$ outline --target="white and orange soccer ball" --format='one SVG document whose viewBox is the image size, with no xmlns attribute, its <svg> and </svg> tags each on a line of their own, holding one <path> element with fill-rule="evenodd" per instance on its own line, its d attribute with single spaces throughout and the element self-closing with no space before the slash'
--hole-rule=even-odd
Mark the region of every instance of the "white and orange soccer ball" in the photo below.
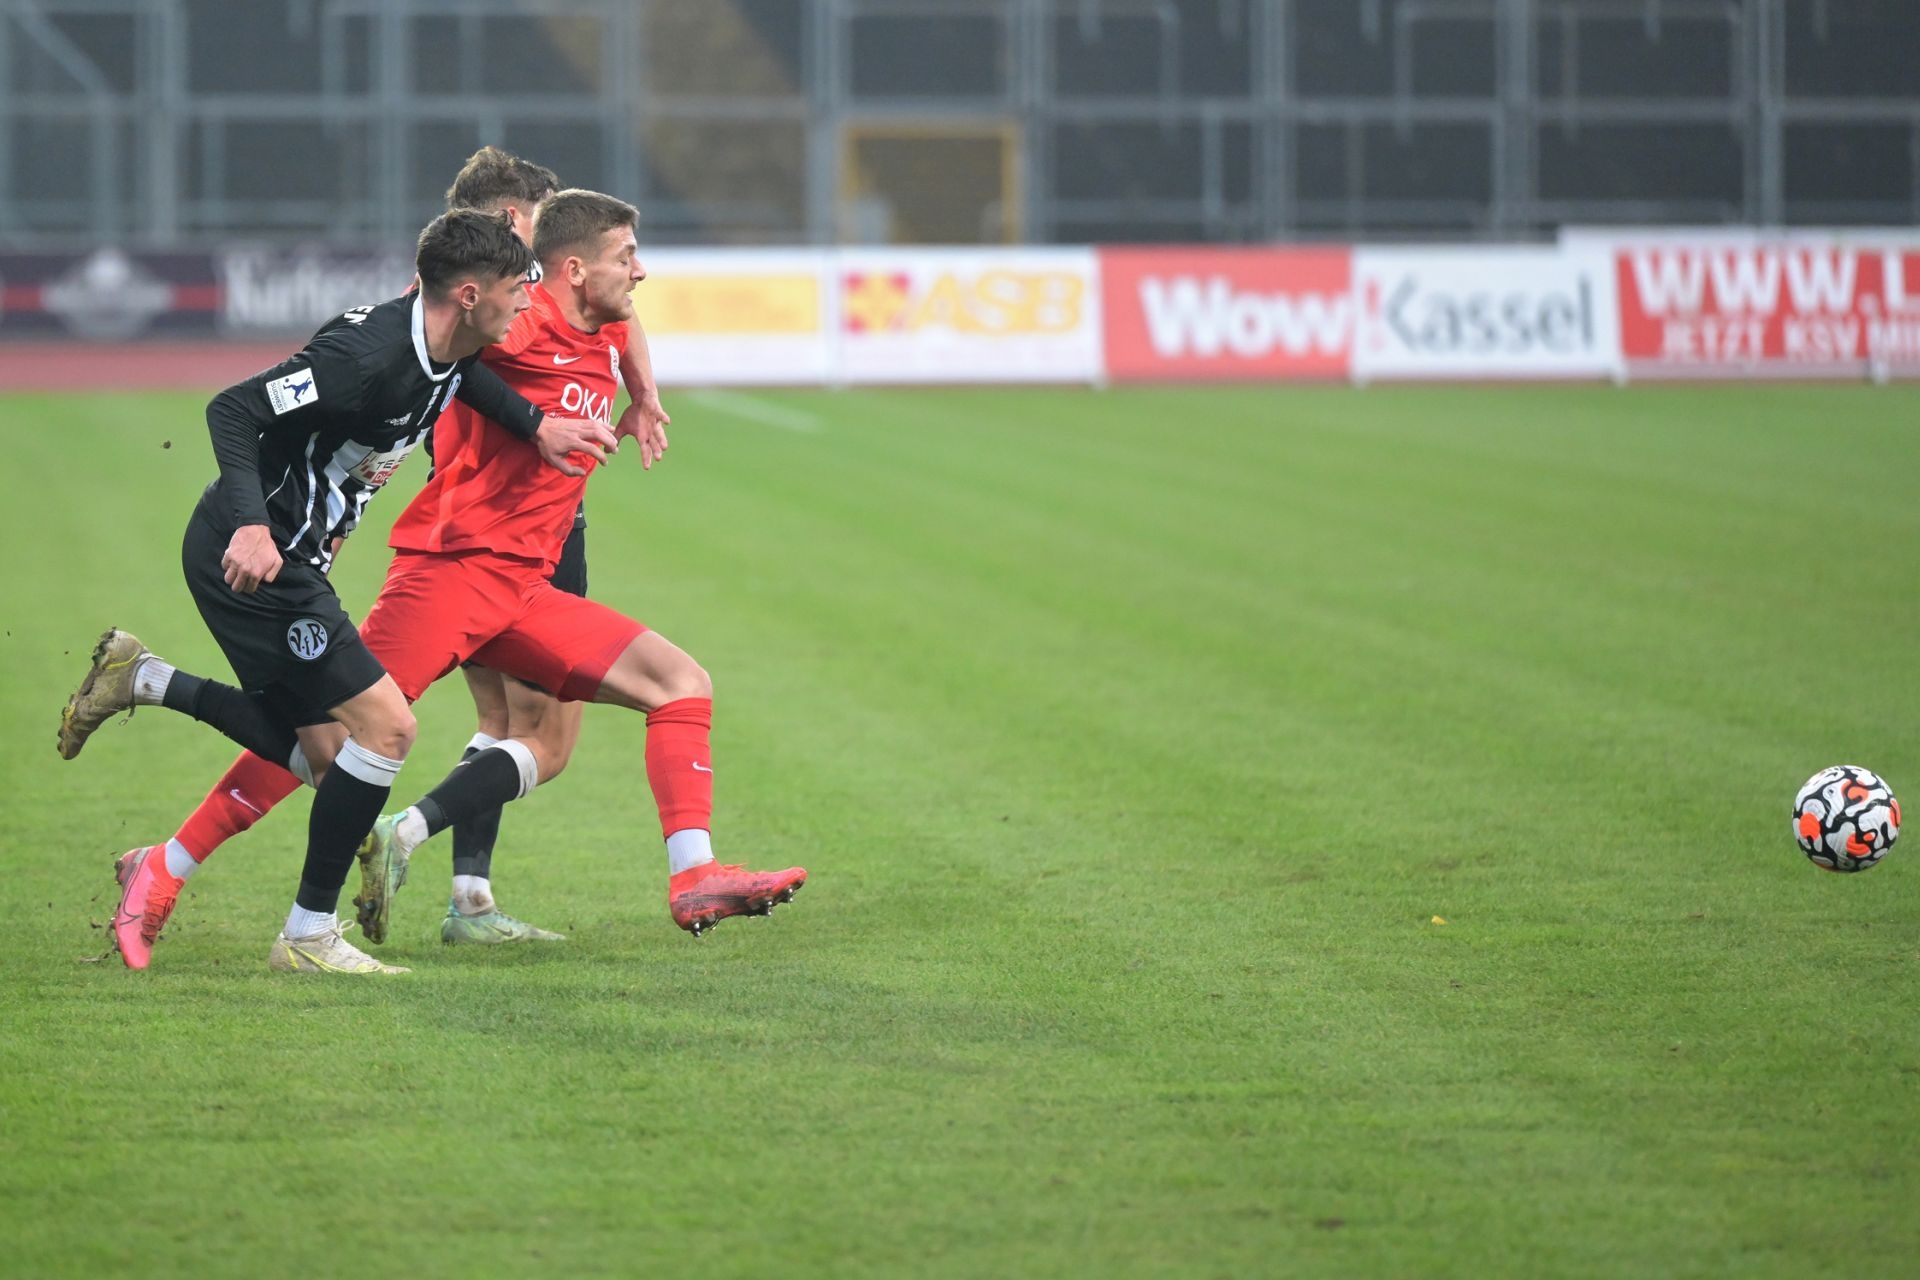
<svg viewBox="0 0 1920 1280">
<path fill-rule="evenodd" d="M 1860 766 L 1838 765 L 1817 772 L 1797 794 L 1793 813 L 1794 835 L 1803 853 L 1818 866 L 1835 872 L 1859 872 L 1878 864 L 1896 841 L 1900 825 L 1900 807 L 1890 788 L 1878 775 Z"/>
</svg>

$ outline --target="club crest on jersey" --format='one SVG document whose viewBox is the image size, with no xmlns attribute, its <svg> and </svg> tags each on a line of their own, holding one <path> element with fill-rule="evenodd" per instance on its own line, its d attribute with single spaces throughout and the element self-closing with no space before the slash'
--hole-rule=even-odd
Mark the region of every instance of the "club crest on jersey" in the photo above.
<svg viewBox="0 0 1920 1280">
<path fill-rule="evenodd" d="M 305 405 L 316 403 L 318 399 L 317 382 L 315 372 L 309 367 L 266 383 L 266 392 L 271 406 L 277 417 Z"/>
<path fill-rule="evenodd" d="M 293 655 L 304 661 L 313 661 L 328 651 L 329 635 L 324 624 L 312 617 L 303 617 L 292 623 L 287 629 L 287 642 Z"/>
</svg>

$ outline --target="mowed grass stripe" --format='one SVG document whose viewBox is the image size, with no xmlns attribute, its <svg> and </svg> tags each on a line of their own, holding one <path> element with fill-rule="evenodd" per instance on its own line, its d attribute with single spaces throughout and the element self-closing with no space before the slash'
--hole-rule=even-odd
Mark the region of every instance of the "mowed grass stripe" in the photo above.
<svg viewBox="0 0 1920 1280">
<path fill-rule="evenodd" d="M 1530 689 L 1513 690 L 1509 680 L 1509 686 L 1504 692 L 1510 701 L 1523 707 L 1533 704 L 1536 700 L 1530 696 L 1534 691 Z M 1603 852 L 1607 859 L 1617 858 L 1624 854 L 1627 858 L 1644 857 L 1645 853 L 1629 848 L 1623 849 L 1608 849 Z M 1474 701 L 1485 705 L 1487 694 L 1497 694 L 1503 691 L 1496 689 L 1480 690 L 1476 689 L 1471 691 Z M 1564 731 L 1569 720 L 1576 720 L 1577 716 L 1556 717 L 1547 727 Z M 1632 819 L 1631 827 L 1644 834 L 1645 827 L 1640 813 L 1636 812 L 1626 815 Z M 1540 793 L 1535 793 L 1536 800 L 1541 804 L 1551 806 L 1555 804 L 1555 797 Z M 1660 731 L 1659 736 L 1663 738 L 1672 737 L 1665 724 L 1649 726 Z M 1551 848 L 1534 850 L 1546 854 L 1558 854 L 1562 850 Z M 1587 712 L 1593 708 L 1581 707 L 1577 711 Z M 1474 804 L 1483 805 L 1484 801 L 1476 799 Z M 1381 655 L 1389 659 L 1394 655 Z M 1769 838 L 1774 838 L 1770 829 Z M 1774 822 L 1770 827 L 1778 825 Z M 1470 795 L 1476 793 L 1469 791 Z"/>
<path fill-rule="evenodd" d="M 152 1141 L 248 1186 L 199 1262 L 239 1273 L 314 1212 L 381 1213 L 395 1265 L 444 1268 L 471 1115 L 490 1117 L 488 1184 L 513 1207 L 462 1237 L 507 1259 L 595 1275 L 694 1250 L 721 1273 L 866 1274 L 1859 1274 L 1910 1252 L 1913 1230 L 1879 1209 L 1916 1189 L 1898 1137 L 1913 1126 L 1913 888 L 1899 855 L 1866 878 L 1819 877 L 1786 846 L 1784 805 L 1804 772 L 1854 751 L 1898 782 L 1910 760 L 1905 594 L 1875 592 L 1847 627 L 1806 626 L 1775 576 L 1831 570 L 1831 514 L 1782 502 L 1832 451 L 1805 423 L 1842 421 L 1841 443 L 1884 459 L 1847 534 L 1899 567 L 1916 547 L 1898 498 L 1908 393 L 1553 390 L 768 393 L 826 426 L 805 437 L 683 410 L 665 468 L 595 480 L 593 585 L 695 651 L 717 674 L 722 848 L 808 861 L 817 877 L 790 913 L 692 945 L 663 926 L 657 847 L 631 723 L 594 711 L 573 773 L 508 817 L 502 881 L 576 935 L 562 956 L 449 954 L 428 943 L 441 862 L 401 902 L 410 987 L 339 991 L 274 983 L 257 966 L 297 861 L 297 820 L 255 832 L 259 851 L 207 869 L 189 927 L 148 975 L 73 967 L 77 907 L 100 881 L 62 859 L 73 827 L 170 824 L 229 757 L 187 725 L 116 726 L 75 766 L 18 749 L 28 796 L 4 821 L 26 864 L 8 891 L 33 963 L 7 1003 L 36 1033 L 8 1039 L 10 1174 L 28 1257 L 184 1271 L 183 1197 L 161 1185 L 138 1194 L 149 1218 L 104 1242 L 80 1221 L 149 1160 Z M 67 436 L 165 548 L 144 575 L 119 572 L 140 543 L 85 538 L 63 577 L 189 637 L 194 624 L 170 559 L 194 487 L 117 448 L 131 415 L 101 400 Z M 73 671 L 39 652 L 73 618 L 50 607 L 0 705 L 42 739 Z M 424 786 L 470 731 L 457 689 L 422 703 L 424 749 L 402 786 Z M 379 1160 L 352 1137 L 327 1137 L 280 1166 L 281 1134 L 374 1113 L 387 1121 Z M 1831 688 L 1834 663 L 1871 677 L 1879 714 L 1858 715 Z M 316 1041 L 363 1069 L 287 1087 Z M 360 613 L 385 558 L 371 540 L 347 556 Z M 99 1163 L 60 1164 L 60 1150 L 104 1130 Z M 1808 1182 L 1880 1192 L 1809 1203 Z M 204 434 L 184 397 L 175 442 Z M 83 521 L 48 502 L 43 528 Z"/>
</svg>

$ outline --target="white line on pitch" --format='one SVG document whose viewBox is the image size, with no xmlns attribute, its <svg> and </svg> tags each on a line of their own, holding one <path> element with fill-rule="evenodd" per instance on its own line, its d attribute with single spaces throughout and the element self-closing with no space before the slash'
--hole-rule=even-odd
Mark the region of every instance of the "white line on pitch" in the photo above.
<svg viewBox="0 0 1920 1280">
<path fill-rule="evenodd" d="M 688 397 L 699 405 L 730 416 L 792 431 L 811 432 L 819 430 L 821 425 L 819 417 L 812 413 L 741 393 L 710 389 L 690 393 Z"/>
</svg>

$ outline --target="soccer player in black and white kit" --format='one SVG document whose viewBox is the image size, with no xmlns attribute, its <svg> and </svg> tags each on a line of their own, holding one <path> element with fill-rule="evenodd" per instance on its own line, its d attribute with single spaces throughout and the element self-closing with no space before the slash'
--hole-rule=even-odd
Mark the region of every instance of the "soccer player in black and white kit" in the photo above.
<svg viewBox="0 0 1920 1280">
<path fill-rule="evenodd" d="M 95 649 L 91 669 L 63 712 L 58 748 L 72 759 L 100 723 L 136 705 L 162 705 L 213 725 L 242 746 L 316 783 L 307 854 L 295 903 L 268 959 L 280 970 L 365 973 L 399 972 L 343 941 L 335 910 L 357 847 L 376 820 L 415 735 L 415 719 L 403 695 L 360 639 L 325 574 L 337 539 L 352 531 L 366 503 L 424 437 L 454 397 L 529 442 L 551 466 L 581 475 L 566 455 L 578 452 L 603 461 L 616 439 L 603 422 L 545 417 L 476 359 L 529 304 L 525 283 L 534 258 L 503 216 L 458 209 L 436 219 L 420 236 L 416 258 L 420 290 L 330 319 L 295 356 L 219 394 L 208 407 L 208 424 L 221 474 L 203 493 L 186 530 L 181 561 L 196 604 L 244 687 L 239 689 L 175 670 L 124 630 L 107 631 Z"/>
<path fill-rule="evenodd" d="M 128 968 L 144 969 L 187 881 L 224 842 L 245 831 L 302 784 L 282 763 L 242 751 L 167 842 L 128 849 L 114 864 L 122 895 L 110 925 L 116 950 Z M 560 703 L 554 696 L 469 662 L 462 669 L 479 714 L 479 726 L 464 759 L 511 737 L 535 749 L 547 781 L 565 768 L 579 735 L 581 703 Z M 502 813 L 497 807 L 453 828 L 453 875 L 449 907 L 439 931 L 444 942 L 492 944 L 559 940 L 564 937 L 501 912 L 493 898 L 490 869 Z M 506 213 L 517 236 L 530 242 L 536 206 L 561 185 L 553 171 L 489 145 L 472 154 L 447 191 L 448 207 Z M 665 454 L 669 418 L 661 404 L 646 337 L 636 317 L 627 323 L 628 341 L 617 368 L 632 398 L 614 434 L 634 436 L 645 468 Z M 585 519 L 580 513 L 550 581 L 570 594 L 586 595 Z M 432 448 L 431 434 L 421 452 Z"/>
</svg>

